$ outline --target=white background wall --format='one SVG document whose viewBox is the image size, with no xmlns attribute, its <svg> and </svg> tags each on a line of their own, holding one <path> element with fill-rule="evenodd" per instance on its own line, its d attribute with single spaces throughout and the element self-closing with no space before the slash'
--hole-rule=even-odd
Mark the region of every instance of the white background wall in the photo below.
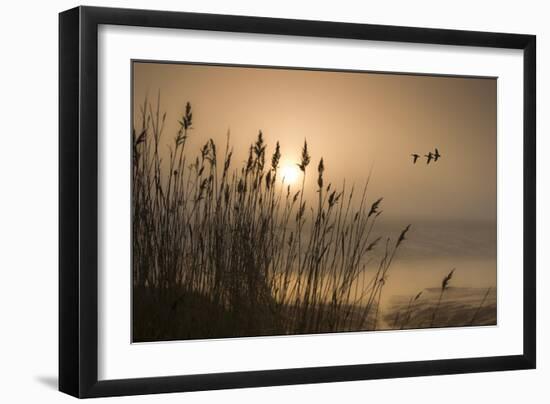
<svg viewBox="0 0 550 404">
<path fill-rule="evenodd" d="M 57 85 L 57 13 L 79 4 L 72 1 L 43 2 L 33 1 L 3 3 L 0 27 L 0 259 L 0 401 L 7 403 L 31 402 L 52 403 L 68 402 L 71 398 L 56 391 L 57 377 Z M 442 28 L 528 33 L 538 35 L 538 79 L 538 151 L 538 370 L 529 371 L 432 377 L 179 394 L 108 399 L 112 402 L 168 403 L 185 401 L 189 403 L 274 402 L 406 402 L 410 403 L 519 402 L 546 403 L 550 396 L 547 385 L 550 380 L 550 351 L 547 344 L 550 331 L 547 310 L 550 305 L 550 276 L 545 269 L 550 262 L 550 234 L 544 229 L 550 227 L 550 216 L 543 209 L 550 204 L 550 189 L 545 179 L 550 163 L 544 154 L 550 145 L 550 140 L 544 134 L 550 130 L 550 119 L 546 112 L 550 107 L 550 26 L 544 1 L 504 1 L 362 1 L 342 0 L 329 2 L 288 0 L 265 2 L 248 0 L 184 2 L 156 1 L 111 1 L 91 1 L 87 5 L 142 8 L 281 17 Z"/>
</svg>

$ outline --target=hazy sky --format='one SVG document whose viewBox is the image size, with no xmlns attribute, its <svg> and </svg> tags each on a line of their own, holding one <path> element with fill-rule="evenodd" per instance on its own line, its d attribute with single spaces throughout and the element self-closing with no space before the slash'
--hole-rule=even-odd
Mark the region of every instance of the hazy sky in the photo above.
<svg viewBox="0 0 550 404">
<path fill-rule="evenodd" d="M 140 121 L 139 106 L 147 95 L 155 102 L 160 89 L 161 111 L 167 112 L 165 139 L 172 141 L 186 102 L 191 102 L 193 109 L 193 129 L 188 149 L 195 155 L 209 138 L 213 138 L 221 151 L 224 147 L 227 131 L 231 131 L 231 143 L 234 148 L 234 165 L 245 160 L 248 145 L 255 140 L 259 129 L 263 131 L 270 155 L 278 139 L 283 153 L 281 165 L 293 165 L 298 162 L 303 141 L 307 139 L 312 159 L 310 170 L 315 171 L 320 157 L 324 158 L 326 169 L 326 181 L 340 187 L 344 177 L 348 183 L 363 184 L 372 166 L 373 172 L 370 188 L 370 198 L 384 197 L 383 208 L 386 217 L 412 222 L 425 221 L 471 221 L 496 222 L 496 79 L 482 79 L 320 71 L 147 63 L 134 63 L 134 121 L 137 127 Z M 437 147 L 443 157 L 438 162 L 427 165 L 424 157 L 413 166 L 410 153 L 425 154 Z"/>
<path fill-rule="evenodd" d="M 377 223 L 375 236 L 396 238 L 407 223 L 412 226 L 393 266 L 387 285 L 387 299 L 397 295 L 411 296 L 428 287 L 438 287 L 451 268 L 457 268 L 452 286 L 484 288 L 496 286 L 496 121 L 497 79 L 481 79 L 408 75 L 339 72 L 149 63 L 134 63 L 134 123 L 139 128 L 140 122 L 139 106 L 147 96 L 155 103 L 160 90 L 161 110 L 167 113 L 165 140 L 172 142 L 179 126 L 177 122 L 189 100 L 193 108 L 193 130 L 188 142 L 188 153 L 194 158 L 203 144 L 211 137 L 223 151 L 229 129 L 234 150 L 233 168 L 245 162 L 248 148 L 261 128 L 268 146 L 268 157 L 272 153 L 276 140 L 280 141 L 282 152 L 281 167 L 296 167 L 303 143 L 307 139 L 312 159 L 306 184 L 309 196 L 315 195 L 316 167 L 321 156 L 325 163 L 325 184 L 341 187 L 344 177 L 348 186 L 354 183 L 360 188 L 373 168 L 367 203 L 383 196 L 383 215 Z M 442 156 L 438 162 L 427 165 L 424 156 L 413 166 L 411 153 L 426 154 L 437 146 Z"/>
</svg>

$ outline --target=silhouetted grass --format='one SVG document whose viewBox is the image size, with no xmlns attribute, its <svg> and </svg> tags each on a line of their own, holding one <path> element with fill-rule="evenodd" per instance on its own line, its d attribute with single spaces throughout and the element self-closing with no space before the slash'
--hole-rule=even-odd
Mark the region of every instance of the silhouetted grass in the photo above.
<svg viewBox="0 0 550 404">
<path fill-rule="evenodd" d="M 478 325 L 496 325 L 496 305 L 497 305 L 495 288 L 486 289 L 461 287 L 447 287 L 445 290 L 444 299 L 438 300 L 441 293 L 441 288 L 430 288 L 424 289 L 418 299 L 401 296 L 393 296 L 386 309 L 384 318 L 388 328 L 410 329 L 436 327 L 451 327 Z M 432 323 L 433 315 L 439 301 L 439 305 L 436 316 Z M 397 326 L 393 325 L 397 315 L 399 320 Z"/>
<path fill-rule="evenodd" d="M 247 161 L 235 168 L 232 163 L 233 150 L 228 141 L 221 154 L 213 139 L 205 139 L 198 156 L 189 155 L 186 147 L 188 138 L 194 136 L 192 107 L 188 102 L 179 121 L 179 131 L 167 142 L 162 141 L 166 116 L 160 113 L 160 96 L 155 108 L 146 99 L 141 108 L 141 127 L 133 132 L 132 243 L 133 263 L 133 339 L 139 341 L 327 332 L 377 329 L 381 297 L 392 262 L 410 227 L 406 226 L 395 241 L 374 236 L 373 230 L 380 215 L 381 198 L 368 202 L 368 180 L 358 194 L 354 186 L 338 188 L 325 183 L 325 163 L 322 158 L 312 170 L 307 141 L 303 146 L 299 168 L 302 175 L 300 190 L 292 190 L 280 178 L 279 167 L 282 154 L 278 141 L 271 156 L 266 154 L 267 146 L 261 130 L 249 148 Z M 383 249 L 375 273 L 368 280 L 361 276 L 375 248 Z M 305 196 L 307 175 L 316 176 L 317 201 L 310 203 Z M 168 147 L 168 159 L 163 161 L 162 147 Z"/>
</svg>

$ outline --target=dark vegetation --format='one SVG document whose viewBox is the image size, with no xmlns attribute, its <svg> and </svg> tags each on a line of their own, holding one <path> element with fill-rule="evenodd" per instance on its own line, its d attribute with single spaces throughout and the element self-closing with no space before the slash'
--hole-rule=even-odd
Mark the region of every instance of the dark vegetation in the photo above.
<svg viewBox="0 0 550 404">
<path fill-rule="evenodd" d="M 417 328 L 483 325 L 496 325 L 497 310 L 496 291 L 492 288 L 484 289 L 452 287 L 447 287 L 444 292 L 443 297 L 440 301 L 441 289 L 429 288 L 413 297 L 408 298 L 401 296 L 394 297 L 385 312 L 384 319 L 388 328 L 395 329 L 417 329 Z"/>
<path fill-rule="evenodd" d="M 381 198 L 368 201 L 368 182 L 358 191 L 354 186 L 337 188 L 325 182 L 325 163 L 322 158 L 313 164 L 305 141 L 298 166 L 302 175 L 301 187 L 295 191 L 283 183 L 279 171 L 282 150 L 277 142 L 270 156 L 261 130 L 249 148 L 247 161 L 233 169 L 233 152 L 228 141 L 221 153 L 214 141 L 207 139 L 197 156 L 191 156 L 186 147 L 188 137 L 196 135 L 193 130 L 193 110 L 188 102 L 179 123 L 179 130 L 171 140 L 162 140 L 166 116 L 160 113 L 159 98 L 155 108 L 146 99 L 141 108 L 141 127 L 133 130 L 132 244 L 133 252 L 133 338 L 134 342 L 179 339 L 191 339 L 369 330 L 376 329 L 382 318 L 379 305 L 391 265 L 410 227 L 406 226 L 394 239 L 375 237 L 375 225 L 381 214 Z M 312 203 L 304 197 L 305 179 L 309 174 L 316 177 L 316 200 Z M 444 287 L 433 315 L 444 311 Z M 367 262 L 374 266 L 372 277 L 359 276 L 366 270 Z M 410 312 L 408 325 L 414 324 Z"/>
</svg>

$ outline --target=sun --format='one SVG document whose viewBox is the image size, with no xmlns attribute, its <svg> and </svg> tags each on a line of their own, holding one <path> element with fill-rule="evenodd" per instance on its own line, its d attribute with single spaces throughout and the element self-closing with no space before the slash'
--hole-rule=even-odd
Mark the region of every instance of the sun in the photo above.
<svg viewBox="0 0 550 404">
<path fill-rule="evenodd" d="M 297 182 L 300 176 L 300 172 L 297 166 L 289 164 L 288 164 L 281 167 L 281 171 L 280 173 L 282 180 L 284 184 L 291 185 Z"/>
</svg>

